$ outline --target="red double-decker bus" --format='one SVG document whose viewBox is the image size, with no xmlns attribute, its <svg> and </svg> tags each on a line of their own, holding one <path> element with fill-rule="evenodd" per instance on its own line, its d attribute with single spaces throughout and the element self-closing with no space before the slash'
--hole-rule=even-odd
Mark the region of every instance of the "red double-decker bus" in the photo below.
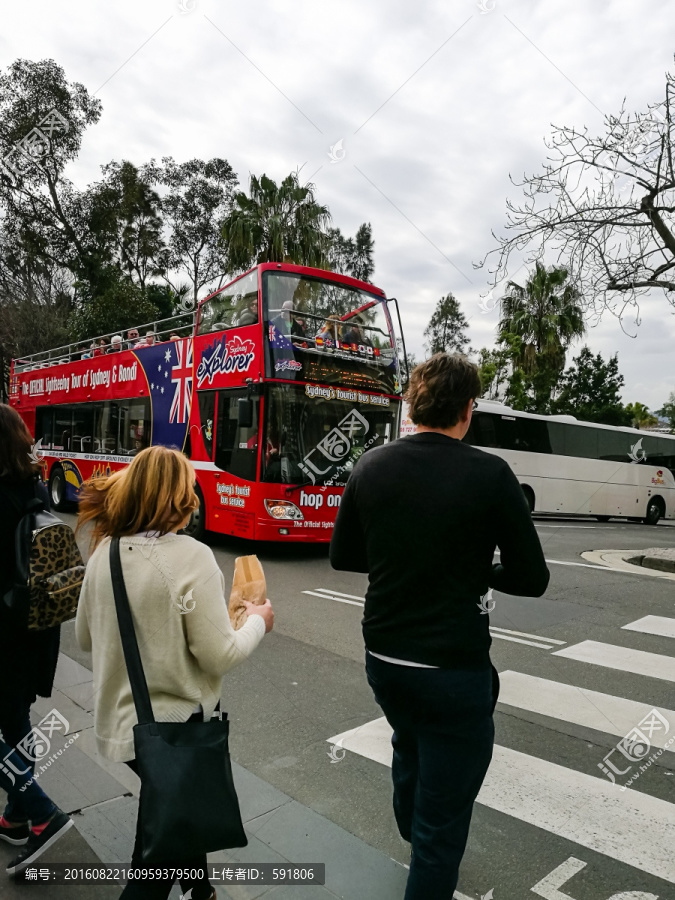
<svg viewBox="0 0 675 900">
<path fill-rule="evenodd" d="M 86 479 L 108 474 L 128 464 L 138 451 L 154 443 L 181 448 L 195 467 L 200 505 L 185 531 L 200 538 L 206 530 L 258 540 L 329 541 L 346 478 L 361 453 L 399 436 L 401 380 L 392 313 L 384 292 L 370 284 L 323 270 L 270 262 L 259 265 L 202 301 L 196 313 L 138 328 L 142 336 L 148 326 L 154 334 L 132 346 L 123 339 L 122 350 L 93 355 L 89 341 L 11 361 L 10 402 L 20 413 L 34 436 L 53 506 L 60 509 L 77 500 L 79 488 Z"/>
</svg>

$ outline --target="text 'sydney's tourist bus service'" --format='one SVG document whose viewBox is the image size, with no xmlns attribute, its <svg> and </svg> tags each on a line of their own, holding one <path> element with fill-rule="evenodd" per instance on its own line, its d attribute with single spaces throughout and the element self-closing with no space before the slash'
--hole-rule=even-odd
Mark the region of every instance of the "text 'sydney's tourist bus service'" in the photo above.
<svg viewBox="0 0 675 900">
<path fill-rule="evenodd" d="M 399 436 L 401 380 L 392 317 L 385 294 L 373 285 L 321 270 L 285 264 L 261 264 L 201 302 L 193 325 L 178 330 L 179 339 L 166 340 L 177 320 L 171 320 L 153 345 L 81 359 L 83 347 L 67 347 L 12 362 L 10 402 L 21 414 L 39 445 L 43 475 L 56 508 L 74 500 L 83 481 L 121 469 L 142 448 L 156 443 L 180 448 L 188 455 L 196 471 L 200 506 L 186 530 L 197 537 L 207 530 L 259 540 L 329 541 L 346 478 L 360 454 Z"/>
<path fill-rule="evenodd" d="M 614 517 L 641 521 L 647 524 L 657 524 L 661 518 L 675 518 L 675 435 L 649 433 L 630 428 L 608 426 L 580 421 L 572 416 L 542 416 L 516 411 L 498 402 L 479 400 L 465 441 L 486 451 L 500 456 L 510 465 L 522 487 L 533 513 L 593 516 L 602 522 Z M 401 434 L 414 432 L 414 424 L 404 415 Z"/>
</svg>

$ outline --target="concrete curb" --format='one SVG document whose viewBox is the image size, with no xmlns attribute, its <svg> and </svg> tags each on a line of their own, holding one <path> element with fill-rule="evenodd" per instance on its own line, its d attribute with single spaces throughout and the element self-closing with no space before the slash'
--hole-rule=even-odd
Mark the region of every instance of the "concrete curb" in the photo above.
<svg viewBox="0 0 675 900">
<path fill-rule="evenodd" d="M 637 555 L 625 560 L 634 565 L 666 572 L 675 572 L 675 560 L 661 557 L 645 555 Z"/>
<path fill-rule="evenodd" d="M 582 558 L 590 562 L 613 569 L 648 576 L 675 580 L 675 562 L 657 557 L 652 557 L 636 554 L 635 550 L 596 550 L 594 551 L 586 551 L 581 553 Z M 671 563 L 673 568 L 662 568 L 663 563 Z M 649 565 L 655 561 L 661 565 Z M 642 561 L 636 564 L 636 558 Z M 649 560 L 647 564 L 644 559 Z"/>
</svg>

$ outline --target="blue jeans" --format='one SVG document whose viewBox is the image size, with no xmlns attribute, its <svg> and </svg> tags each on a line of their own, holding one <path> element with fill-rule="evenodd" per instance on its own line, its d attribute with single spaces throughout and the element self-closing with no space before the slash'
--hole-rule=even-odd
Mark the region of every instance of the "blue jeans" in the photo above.
<svg viewBox="0 0 675 900">
<path fill-rule="evenodd" d="M 393 731 L 393 759 L 394 813 L 401 836 L 413 846 L 405 900 L 451 900 L 457 885 L 459 866 L 466 846 L 473 806 L 491 760 L 494 741 L 493 713 L 498 694 L 498 675 L 494 668 L 475 670 L 432 669 L 402 666 L 380 660 L 366 652 L 366 671 L 369 684 Z"/>
<path fill-rule="evenodd" d="M 46 822 L 57 808 L 33 779 L 34 763 L 14 748 L 31 732 L 30 713 L 30 701 L 0 694 L 0 773 L 0 786 L 9 796 L 3 815 L 11 823 L 24 823 L 29 820 L 35 824 Z"/>
</svg>

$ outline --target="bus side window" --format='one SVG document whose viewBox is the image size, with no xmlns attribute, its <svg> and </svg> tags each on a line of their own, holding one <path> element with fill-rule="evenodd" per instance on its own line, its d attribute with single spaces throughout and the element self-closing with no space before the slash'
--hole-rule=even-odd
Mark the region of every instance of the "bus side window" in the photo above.
<svg viewBox="0 0 675 900">
<path fill-rule="evenodd" d="M 475 440 L 475 445 L 479 447 L 498 447 L 495 426 L 495 416 L 490 413 L 479 412 L 474 415 L 472 421 L 472 426 L 474 430 Z"/>
<path fill-rule="evenodd" d="M 94 416 L 93 410 L 90 404 L 79 404 L 73 407 L 73 425 L 72 452 L 91 453 L 92 447 L 93 420 Z"/>
<path fill-rule="evenodd" d="M 253 398 L 253 424 L 251 428 L 242 428 L 238 422 L 238 399 L 248 396 L 246 390 L 220 391 L 218 402 L 218 411 L 215 446 L 215 462 L 218 467 L 240 478 L 251 481 L 256 479 L 258 448 L 258 426 L 259 398 Z"/>
<path fill-rule="evenodd" d="M 516 426 L 516 433 L 514 449 L 550 454 L 551 452 L 551 445 L 546 421 L 534 419 L 528 419 L 521 417 L 517 417 Z"/>
<path fill-rule="evenodd" d="M 119 441 L 117 449 L 118 453 L 133 456 L 149 445 L 150 427 L 149 398 L 140 398 L 132 400 L 119 402 Z"/>
<path fill-rule="evenodd" d="M 36 440 L 42 440 L 41 449 L 52 449 L 53 445 L 53 408 L 49 407 L 41 407 L 37 409 L 36 418 L 36 427 L 35 434 Z"/>
<path fill-rule="evenodd" d="M 93 452 L 99 454 L 113 454 L 117 453 L 118 437 L 118 409 L 116 404 L 109 401 L 98 404 L 95 413 L 95 421 L 93 437 Z"/>
<path fill-rule="evenodd" d="M 72 429 L 73 425 L 72 420 L 72 407 L 69 406 L 55 407 L 54 428 L 54 438 L 53 449 L 65 451 L 72 451 L 73 447 L 71 446 L 73 433 Z"/>
</svg>

